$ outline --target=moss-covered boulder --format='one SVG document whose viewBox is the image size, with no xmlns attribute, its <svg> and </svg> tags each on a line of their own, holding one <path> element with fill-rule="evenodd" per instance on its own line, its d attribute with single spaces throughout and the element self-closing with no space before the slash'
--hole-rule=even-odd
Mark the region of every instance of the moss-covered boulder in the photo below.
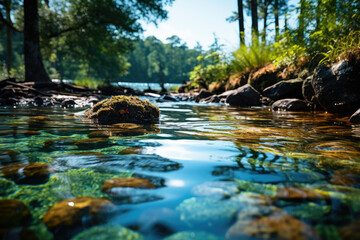
<svg viewBox="0 0 360 240">
<path fill-rule="evenodd" d="M 44 216 L 43 221 L 50 231 L 54 233 L 55 238 L 60 239 L 68 239 L 86 228 L 104 222 L 111 212 L 112 212 L 117 208 L 109 200 L 97 198 L 83 197 L 79 197 L 81 198 L 67 199 L 59 202 L 53 206 L 50 210 L 46 212 Z"/>
<path fill-rule="evenodd" d="M 144 238 L 143 236 L 138 233 L 124 227 L 113 225 L 115 226 L 109 225 L 103 225 L 99 226 L 96 226 L 84 231 L 72 238 L 72 240 L 92 240 L 90 239 L 97 240 L 143 240 Z"/>
<path fill-rule="evenodd" d="M 104 125 L 126 122 L 146 123 L 150 122 L 154 122 L 158 120 L 160 113 L 158 107 L 150 103 L 148 100 L 144 101 L 137 97 L 129 97 L 123 95 L 119 96 L 115 96 L 109 99 L 106 99 L 98 103 L 88 110 L 85 114 L 88 118 L 96 120 L 100 124 L 106 124 Z"/>
</svg>

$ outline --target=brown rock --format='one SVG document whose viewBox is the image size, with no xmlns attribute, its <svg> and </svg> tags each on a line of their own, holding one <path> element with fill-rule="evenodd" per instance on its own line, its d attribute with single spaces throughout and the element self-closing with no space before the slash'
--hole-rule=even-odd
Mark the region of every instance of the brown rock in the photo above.
<svg viewBox="0 0 360 240">
<path fill-rule="evenodd" d="M 314 201 L 327 200 L 331 197 L 330 196 L 326 194 L 316 190 L 290 186 L 282 186 L 284 187 L 279 187 L 276 194 L 275 199 L 279 200 L 292 201 L 297 202 L 310 201 Z"/>
<path fill-rule="evenodd" d="M 20 201 L 11 199 L 1 199 L 0 202 L 0 228 L 3 229 L 11 228 L 21 226 L 25 226 L 29 224 L 31 220 L 31 216 L 30 212 L 28 208 L 25 204 Z"/>
<path fill-rule="evenodd" d="M 117 187 L 121 187 L 126 188 L 124 187 L 131 188 L 142 188 L 151 189 L 156 188 L 155 186 L 150 180 L 146 179 L 143 179 L 131 177 L 129 178 L 115 178 L 107 180 L 105 182 L 102 188 L 102 192 L 107 192 L 113 188 Z"/>
<path fill-rule="evenodd" d="M 108 139 L 106 138 L 89 138 L 91 139 L 86 139 L 80 140 L 76 142 L 75 143 L 76 147 L 77 145 L 79 149 L 91 149 L 103 147 L 107 146 L 108 142 Z"/>
<path fill-rule="evenodd" d="M 141 154 L 143 150 L 143 148 L 139 147 L 131 147 L 127 148 L 119 152 L 119 154 L 123 155 L 136 154 Z"/>
<path fill-rule="evenodd" d="M 360 224 L 360 220 L 358 219 L 359 220 L 354 220 L 350 223 L 351 224 L 340 229 L 339 233 L 341 238 L 341 239 L 352 240 L 356 240 L 360 239 L 360 227 L 359 229 Z"/>
<path fill-rule="evenodd" d="M 50 231 L 54 233 L 55 238 L 60 239 L 68 239 L 70 238 L 85 228 L 104 222 L 111 212 L 116 209 L 115 205 L 108 201 L 110 200 L 85 197 L 79 197 L 81 198 L 67 199 L 59 202 L 53 206 L 46 212 L 44 216 L 43 221 Z"/>
<path fill-rule="evenodd" d="M 15 164 L 4 166 L 0 168 L 0 172 L 2 173 L 3 177 L 14 180 L 16 183 L 21 184 L 39 184 L 47 182 L 50 174 L 57 171 L 56 170 L 56 169 L 51 167 L 49 164 L 45 163 L 25 163 L 23 164 Z"/>
<path fill-rule="evenodd" d="M 287 215 L 275 215 L 267 217 L 263 217 L 258 220 L 249 223 L 244 230 L 245 234 L 252 236 L 266 239 L 270 238 L 281 239 L 297 240 L 314 239 L 318 238 L 315 233 L 310 226 L 299 220 L 291 216 Z"/>
<path fill-rule="evenodd" d="M 359 172 L 352 171 L 351 169 L 340 169 L 342 170 L 337 170 L 333 172 L 332 179 L 331 177 L 330 183 L 337 185 L 350 186 L 354 185 L 360 182 L 360 177 Z"/>
</svg>

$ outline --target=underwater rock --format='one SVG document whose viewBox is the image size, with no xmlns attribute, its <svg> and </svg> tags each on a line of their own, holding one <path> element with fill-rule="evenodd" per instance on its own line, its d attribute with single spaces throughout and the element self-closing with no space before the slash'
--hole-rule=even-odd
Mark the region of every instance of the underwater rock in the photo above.
<svg viewBox="0 0 360 240">
<path fill-rule="evenodd" d="M 260 238 L 267 238 L 271 236 L 272 238 L 294 240 L 318 239 L 316 234 L 310 226 L 299 220 L 289 215 L 282 215 L 278 216 L 274 215 L 275 216 L 263 217 L 258 220 L 249 223 L 246 227 L 244 232 L 247 235 Z"/>
<path fill-rule="evenodd" d="M 4 151 L 0 151 L 0 161 L 4 161 L 5 159 L 5 161 L 9 160 L 14 161 L 16 158 L 20 153 L 12 150 L 6 150 Z"/>
<path fill-rule="evenodd" d="M 0 192 L 0 196 L 5 196 L 15 191 L 16 191 L 16 187 L 17 187 L 15 183 L 12 181 L 5 178 L 0 178 L 0 187 L 1 191 Z"/>
<path fill-rule="evenodd" d="M 110 141 L 106 138 L 92 138 L 88 139 L 83 139 L 75 142 L 74 145 L 78 147 L 81 150 L 88 150 L 102 148 L 107 146 L 109 142 Z"/>
<path fill-rule="evenodd" d="M 221 240 L 222 238 L 220 237 L 207 232 L 201 231 L 185 231 L 183 232 L 179 232 L 165 238 L 162 240 Z"/>
<path fill-rule="evenodd" d="M 158 120 L 160 113 L 158 107 L 150 103 L 148 100 L 144 101 L 137 97 L 129 97 L 123 95 L 119 96 L 115 96 L 109 99 L 106 99 L 98 103 L 92 108 L 88 110 L 85 114 L 88 118 L 96 120 L 98 123 L 106 125 L 124 122 L 139 122 L 141 123 L 154 122 Z"/>
<path fill-rule="evenodd" d="M 142 153 L 144 149 L 141 147 L 131 147 L 127 148 L 119 152 L 118 154 L 125 155 L 136 154 L 140 154 Z"/>
<path fill-rule="evenodd" d="M 347 186 L 352 186 L 358 183 L 360 183 L 360 172 L 355 170 L 349 169 L 340 169 L 333 172 L 332 177 L 330 181 L 331 184 Z"/>
<path fill-rule="evenodd" d="M 44 215 L 43 222 L 47 227 L 54 235 L 56 239 L 67 239 L 73 236 L 81 231 L 85 228 L 104 222 L 111 214 L 115 209 L 116 211 L 116 206 L 109 201 L 110 200 L 96 198 L 84 197 L 79 197 L 81 198 L 68 199 L 61 201 L 57 203 L 48 210 Z"/>
<path fill-rule="evenodd" d="M 103 192 L 107 192 L 113 188 L 121 187 L 124 188 L 138 188 L 151 189 L 156 188 L 154 184 L 149 180 L 147 179 L 143 179 L 131 177 L 127 178 L 115 178 L 107 180 L 105 182 L 103 186 L 101 191 Z"/>
<path fill-rule="evenodd" d="M 28 208 L 25 204 L 20 201 L 11 199 L 1 199 L 0 202 L 0 229 L 8 229 L 20 226 L 25 226 L 31 223 L 31 216 L 30 212 Z"/>
<path fill-rule="evenodd" d="M 357 144 L 353 142 L 349 141 L 343 141 L 340 140 L 336 141 L 330 141 L 318 142 L 311 144 L 306 147 L 307 150 L 321 155 L 329 159 L 332 158 L 335 160 L 340 160 L 344 159 L 349 160 L 354 160 L 359 158 L 360 156 L 360 152 L 359 152 Z M 329 129 L 329 131 L 333 131 L 335 130 Z"/>
<path fill-rule="evenodd" d="M 330 196 L 324 192 L 318 191 L 314 189 L 309 189 L 300 187 L 290 186 L 282 186 L 277 188 L 277 193 L 276 191 L 275 199 L 295 202 L 313 201 L 317 201 L 326 200 L 330 199 Z"/>
<path fill-rule="evenodd" d="M 289 98 L 290 99 L 285 99 L 279 100 L 273 103 L 272 107 L 274 111 L 279 111 L 277 110 L 286 111 L 304 111 L 309 110 L 306 101 L 298 99 L 292 98 L 291 99 Z"/>
<path fill-rule="evenodd" d="M 262 104 L 261 99 L 262 97 L 260 93 L 254 88 L 251 85 L 247 84 L 237 89 L 226 98 L 226 103 L 227 103 L 232 106 L 248 107 L 253 106 L 261 106 Z"/>
<path fill-rule="evenodd" d="M 57 170 L 46 163 L 25 163 L 23 164 L 15 164 L 4 166 L 0 168 L 0 172 L 2 173 L 3 177 L 13 180 L 18 184 L 41 184 L 47 182 L 50 174 L 56 172 Z"/>
<path fill-rule="evenodd" d="M 47 140 L 45 141 L 43 147 L 41 148 L 45 151 L 49 151 L 64 150 L 64 148 L 68 147 L 72 145 L 77 141 L 73 139 L 60 138 L 56 138 L 58 139 L 53 139 Z"/>
<path fill-rule="evenodd" d="M 90 240 L 92 239 L 101 240 L 144 240 L 144 237 L 138 233 L 122 226 L 110 225 L 101 225 L 99 226 L 95 226 L 82 232 L 75 236 L 72 240 Z"/>
<path fill-rule="evenodd" d="M 4 131 L 0 131 L 0 135 L 12 135 L 13 137 L 17 137 L 19 135 L 23 135 L 27 137 L 32 136 L 41 135 L 41 133 L 36 131 L 28 130 L 2 130 Z"/>
<path fill-rule="evenodd" d="M 360 124 L 360 109 L 359 109 L 351 116 L 349 121 L 352 123 L 356 124 Z"/>
<path fill-rule="evenodd" d="M 195 186 L 192 190 L 193 194 L 199 196 L 204 196 L 211 197 L 215 199 L 229 198 L 230 197 L 238 193 L 239 191 L 237 187 L 237 184 L 234 182 L 216 181 L 218 182 L 206 182 L 200 185 Z"/>
<path fill-rule="evenodd" d="M 321 65 L 315 69 L 313 78 L 311 82 L 317 99 L 327 112 L 336 113 L 349 115 L 354 113 L 360 106 L 360 81 L 358 81 L 360 77 L 359 70 L 348 61 L 344 60 L 329 67 Z"/>
<path fill-rule="evenodd" d="M 303 97 L 302 94 L 302 90 L 303 80 L 301 79 L 293 79 L 291 80 L 281 81 L 271 86 L 266 88 L 262 91 L 264 96 L 276 101 L 277 100 L 289 98 L 297 98 L 301 99 Z"/>
<path fill-rule="evenodd" d="M 239 239 L 269 239 L 267 238 L 276 239 L 313 239 L 317 239 L 317 236 L 310 226 L 289 215 L 284 211 L 278 208 L 270 206 L 261 206 L 257 207 L 251 207 L 245 208 L 238 213 L 238 218 L 236 223 L 230 227 L 226 234 L 226 239 L 232 240 Z"/>
<path fill-rule="evenodd" d="M 360 239 L 360 227 L 359 229 L 360 224 L 360 220 L 358 219 L 359 220 L 354 220 L 349 224 L 351 225 L 346 226 L 341 228 L 339 232 L 341 239 L 352 240 L 356 240 Z"/>
<path fill-rule="evenodd" d="M 190 225 L 191 226 L 204 226 L 208 227 L 213 226 L 225 225 L 229 224 L 238 211 L 239 207 L 238 203 L 227 199 L 221 200 L 217 200 L 210 198 L 193 197 L 195 198 L 185 199 L 176 209 L 180 214 L 181 220 Z"/>
</svg>

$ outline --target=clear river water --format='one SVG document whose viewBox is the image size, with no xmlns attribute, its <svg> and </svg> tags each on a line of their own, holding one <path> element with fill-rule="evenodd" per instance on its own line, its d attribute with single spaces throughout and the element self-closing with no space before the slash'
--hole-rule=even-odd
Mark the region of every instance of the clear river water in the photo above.
<svg viewBox="0 0 360 240">
<path fill-rule="evenodd" d="M 350 239 L 359 235 L 360 213 L 360 125 L 350 125 L 347 119 L 322 112 L 297 113 L 293 112 L 273 112 L 266 108 L 239 108 L 216 105 L 201 105 L 187 102 L 177 103 L 154 103 L 160 107 L 161 115 L 159 123 L 151 125 L 123 124 L 108 126 L 99 126 L 81 117 L 78 113 L 83 108 L 63 109 L 58 107 L 40 108 L 31 107 L 0 108 L 0 199 L 17 199 L 29 208 L 32 220 L 2 230 L 4 239 L 167 239 Z M 113 207 L 99 218 L 92 204 L 83 208 L 88 202 L 77 203 L 75 198 L 107 199 Z M 131 178 L 146 181 L 138 186 L 126 185 L 104 190 L 104 183 L 113 178 Z M 65 199 L 68 204 L 50 215 L 52 207 Z M 77 207 L 81 210 L 75 213 L 71 209 Z"/>
</svg>

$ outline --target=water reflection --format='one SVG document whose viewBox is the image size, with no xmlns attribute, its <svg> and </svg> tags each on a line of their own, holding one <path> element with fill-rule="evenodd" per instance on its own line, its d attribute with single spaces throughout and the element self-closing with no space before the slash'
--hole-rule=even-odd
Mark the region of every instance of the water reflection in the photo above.
<svg viewBox="0 0 360 240">
<path fill-rule="evenodd" d="M 69 229 L 81 229 L 75 239 L 90 238 L 99 234 L 105 239 L 121 236 L 138 239 L 193 239 L 257 239 L 261 238 L 284 239 L 334 239 L 355 236 L 360 215 L 360 138 L 358 126 L 349 124 L 346 119 L 320 112 L 307 113 L 273 112 L 265 108 L 244 108 L 176 103 L 160 103 L 161 115 L 159 124 L 152 125 L 120 124 L 109 126 L 99 126 L 82 119 L 71 110 L 56 108 L 34 109 L 0 109 L 0 199 L 17 199 L 27 206 L 33 217 L 29 226 L 38 234 L 43 233 L 51 238 L 53 229 L 42 225 L 43 218 L 57 203 L 67 199 L 69 208 L 78 198 L 107 199 L 115 206 L 114 214 L 98 226 L 85 226 L 75 221 Z M 20 225 L 13 225 L 5 228 L 0 225 L 0 231 L 8 232 Z M 116 182 L 108 190 L 104 190 L 109 182 Z M 65 237 L 75 234 L 64 231 Z M 86 213 L 78 216 L 86 218 Z M 125 178 L 127 183 L 122 185 Z"/>
</svg>

